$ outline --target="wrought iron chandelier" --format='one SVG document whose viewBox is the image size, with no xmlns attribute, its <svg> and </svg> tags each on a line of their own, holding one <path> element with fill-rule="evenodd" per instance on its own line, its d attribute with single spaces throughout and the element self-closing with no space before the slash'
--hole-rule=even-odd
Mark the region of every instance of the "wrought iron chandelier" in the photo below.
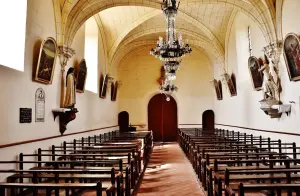
<svg viewBox="0 0 300 196">
<path fill-rule="evenodd" d="M 166 80 L 176 80 L 176 72 L 179 68 L 182 58 L 187 54 L 191 53 L 193 51 L 188 44 L 183 41 L 181 33 L 178 34 L 178 40 L 176 34 L 176 28 L 175 23 L 178 9 L 180 1 L 177 6 L 176 0 L 163 0 L 162 6 L 162 10 L 164 14 L 166 21 L 166 41 L 161 36 L 157 42 L 157 46 L 156 49 L 151 49 L 150 54 L 158 58 L 163 62 L 164 68 L 166 72 Z"/>
</svg>

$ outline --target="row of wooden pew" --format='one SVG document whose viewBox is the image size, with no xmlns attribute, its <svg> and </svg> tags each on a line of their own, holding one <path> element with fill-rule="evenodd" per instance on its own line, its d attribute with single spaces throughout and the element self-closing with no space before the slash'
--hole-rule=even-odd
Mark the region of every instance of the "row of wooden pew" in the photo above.
<svg viewBox="0 0 300 196">
<path fill-rule="evenodd" d="M 145 131 L 141 132 L 129 132 L 123 133 L 116 131 L 108 133 L 82 138 L 56 146 L 54 145 L 48 149 L 37 149 L 35 154 L 27 154 L 19 153 L 18 160 L 10 161 L 0 161 L 0 164 L 16 164 L 16 168 L 9 168 L 4 170 L 0 170 L 0 173 L 7 175 L 7 182 L 0 183 L 0 195 L 18 195 L 22 196 L 29 195 L 37 196 L 44 195 L 48 196 L 53 195 L 57 196 L 62 195 L 70 196 L 81 195 L 87 196 L 92 195 L 110 195 L 127 196 L 132 195 L 135 190 L 152 151 L 153 141 L 153 137 L 152 132 Z"/>
<path fill-rule="evenodd" d="M 236 195 L 243 196 L 248 194 L 253 195 L 295 195 L 300 196 L 300 165 L 299 152 L 300 148 L 294 143 L 284 143 L 280 140 L 273 140 L 259 136 L 255 136 L 244 133 L 218 129 L 211 131 L 203 131 L 200 129 L 181 129 L 178 131 L 179 137 L 179 142 L 181 147 L 192 164 L 197 175 L 208 196 L 216 195 L 221 196 L 224 194 L 227 196 L 232 196 Z"/>
</svg>

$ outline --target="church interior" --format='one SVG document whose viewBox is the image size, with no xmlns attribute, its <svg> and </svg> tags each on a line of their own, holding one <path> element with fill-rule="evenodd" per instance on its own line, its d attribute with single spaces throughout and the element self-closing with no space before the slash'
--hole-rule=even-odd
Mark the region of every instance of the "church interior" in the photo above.
<svg viewBox="0 0 300 196">
<path fill-rule="evenodd" d="M 116 196 L 212 196 L 277 195 L 300 196 L 300 49 L 299 0 L 34 0 L 12 1 L 2 0 L 0 4 L 0 89 L 1 126 L 0 149 L 0 196 Z"/>
</svg>

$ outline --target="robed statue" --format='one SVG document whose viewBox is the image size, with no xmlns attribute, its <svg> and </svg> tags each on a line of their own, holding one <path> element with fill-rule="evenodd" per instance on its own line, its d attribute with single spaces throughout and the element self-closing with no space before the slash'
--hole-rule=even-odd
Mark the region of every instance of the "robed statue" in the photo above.
<svg viewBox="0 0 300 196">
<path fill-rule="evenodd" d="M 261 72 L 263 72 L 263 94 L 264 100 L 269 100 L 280 101 L 280 84 L 277 73 L 275 71 L 271 60 L 268 60 L 267 56 L 266 58 L 265 56 L 264 65 L 258 70 Z"/>
<path fill-rule="evenodd" d="M 75 69 L 72 67 L 70 67 L 67 73 L 66 78 L 66 94 L 64 103 L 64 107 L 67 108 L 74 108 L 76 101 L 76 80 L 74 74 Z"/>
</svg>

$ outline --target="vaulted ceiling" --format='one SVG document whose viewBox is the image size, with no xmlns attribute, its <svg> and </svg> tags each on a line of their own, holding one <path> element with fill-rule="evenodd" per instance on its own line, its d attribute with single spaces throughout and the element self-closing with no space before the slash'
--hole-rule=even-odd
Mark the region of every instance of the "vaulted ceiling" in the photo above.
<svg viewBox="0 0 300 196">
<path fill-rule="evenodd" d="M 140 47 L 147 46 L 155 44 L 159 36 L 163 36 L 165 29 L 165 20 L 161 8 L 161 4 L 162 0 L 53 0 L 60 6 L 56 5 L 56 16 L 58 35 L 63 43 L 69 45 L 71 44 L 74 36 L 81 25 L 89 18 L 93 16 L 96 18 L 100 31 L 105 38 L 106 51 L 109 64 L 117 63 L 123 59 L 127 54 L 131 53 Z M 273 0 L 181 0 L 176 23 L 177 28 L 177 32 L 182 32 L 184 39 L 188 39 L 190 45 L 206 53 L 215 64 L 224 64 L 226 34 L 230 26 L 230 21 L 233 15 L 238 11 L 242 11 L 256 22 L 261 29 L 267 41 L 270 42 L 276 39 L 275 14 L 275 10 Z M 58 6 L 61 14 L 60 16 L 57 12 Z"/>
</svg>

